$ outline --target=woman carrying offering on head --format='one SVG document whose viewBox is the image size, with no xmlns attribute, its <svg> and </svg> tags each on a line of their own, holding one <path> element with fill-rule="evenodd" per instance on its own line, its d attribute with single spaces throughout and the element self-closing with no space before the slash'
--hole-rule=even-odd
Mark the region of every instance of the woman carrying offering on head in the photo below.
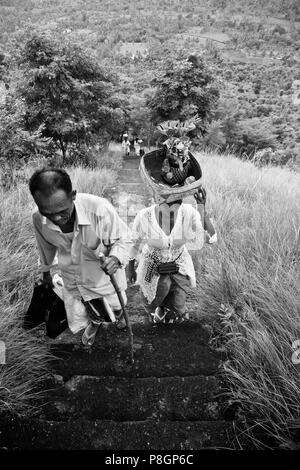
<svg viewBox="0 0 300 470">
<path fill-rule="evenodd" d="M 149 319 L 153 323 L 180 323 L 187 319 L 186 310 L 186 298 L 189 288 L 196 286 L 195 270 L 191 256 L 187 248 L 187 243 L 192 249 L 200 250 L 204 242 L 204 231 L 199 212 L 190 204 L 186 204 L 178 197 L 174 200 L 175 195 L 164 200 L 158 193 L 155 197 L 155 204 L 142 210 L 137 214 L 132 227 L 132 233 L 134 244 L 131 249 L 129 265 L 129 281 L 139 283 L 144 308 Z M 134 268 L 138 257 L 138 263 L 137 270 Z"/>
</svg>

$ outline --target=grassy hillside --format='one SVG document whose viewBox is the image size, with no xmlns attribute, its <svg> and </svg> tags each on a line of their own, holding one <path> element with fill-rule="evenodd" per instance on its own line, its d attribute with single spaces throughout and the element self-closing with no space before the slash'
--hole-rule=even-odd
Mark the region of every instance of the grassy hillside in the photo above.
<svg viewBox="0 0 300 470">
<path fill-rule="evenodd" d="M 240 417 L 246 417 L 249 435 L 262 429 L 268 432 L 274 441 L 287 448 L 293 448 L 294 433 L 298 433 L 299 442 L 300 391 L 299 365 L 292 362 L 293 342 L 300 340 L 300 178 L 298 174 L 281 169 L 273 168 L 257 169 L 249 163 L 239 161 L 231 156 L 200 155 L 200 159 L 209 191 L 208 199 L 218 227 L 219 242 L 213 249 L 207 247 L 198 275 L 198 292 L 202 311 L 216 318 L 213 344 L 225 350 L 229 356 L 223 371 L 230 389 L 230 402 Z"/>
</svg>

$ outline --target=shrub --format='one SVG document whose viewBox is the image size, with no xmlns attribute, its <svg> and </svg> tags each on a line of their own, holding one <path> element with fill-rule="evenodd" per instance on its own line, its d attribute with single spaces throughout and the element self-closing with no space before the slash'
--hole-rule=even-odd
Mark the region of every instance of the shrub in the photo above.
<svg viewBox="0 0 300 470">
<path fill-rule="evenodd" d="M 258 118 L 250 118 L 236 122 L 234 126 L 227 130 L 226 139 L 228 144 L 236 148 L 236 149 L 240 154 L 244 153 L 249 156 L 253 156 L 256 150 L 271 147 L 273 150 L 276 146 L 276 135 L 272 126 L 268 119 Z"/>
<path fill-rule="evenodd" d="M 95 170 L 88 169 L 81 167 L 77 167 L 73 168 L 70 168 L 69 172 L 74 188 L 78 190 L 78 192 L 85 192 L 93 194 L 100 196 L 103 196 L 104 192 L 110 187 L 114 186 L 116 179 L 116 175 L 114 171 L 106 168 Z"/>
<path fill-rule="evenodd" d="M 255 152 L 255 153 L 252 159 L 253 163 L 257 166 L 273 165 L 277 165 L 282 166 L 293 163 L 295 159 L 295 153 L 292 149 L 280 150 L 275 151 L 270 148 L 266 148 Z"/>
</svg>

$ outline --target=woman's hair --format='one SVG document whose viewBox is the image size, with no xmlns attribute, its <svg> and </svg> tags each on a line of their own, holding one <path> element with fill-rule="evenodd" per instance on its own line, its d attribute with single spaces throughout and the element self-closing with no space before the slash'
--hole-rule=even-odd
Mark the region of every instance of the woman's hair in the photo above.
<svg viewBox="0 0 300 470">
<path fill-rule="evenodd" d="M 70 178 L 68 174 L 63 168 L 43 168 L 38 170 L 34 172 L 29 181 L 29 189 L 33 197 L 36 192 L 39 192 L 46 196 L 50 196 L 58 190 L 63 190 L 68 196 L 72 191 L 72 183 Z"/>
</svg>

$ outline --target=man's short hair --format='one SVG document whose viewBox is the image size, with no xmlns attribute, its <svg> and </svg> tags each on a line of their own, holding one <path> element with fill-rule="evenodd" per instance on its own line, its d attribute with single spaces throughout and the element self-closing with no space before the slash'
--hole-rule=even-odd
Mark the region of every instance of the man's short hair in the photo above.
<svg viewBox="0 0 300 470">
<path fill-rule="evenodd" d="M 72 191 L 72 183 L 70 178 L 68 174 L 63 168 L 43 168 L 35 171 L 31 177 L 29 181 L 29 189 L 33 197 L 36 192 L 39 192 L 46 196 L 50 196 L 58 190 L 63 190 L 68 196 Z"/>
</svg>

